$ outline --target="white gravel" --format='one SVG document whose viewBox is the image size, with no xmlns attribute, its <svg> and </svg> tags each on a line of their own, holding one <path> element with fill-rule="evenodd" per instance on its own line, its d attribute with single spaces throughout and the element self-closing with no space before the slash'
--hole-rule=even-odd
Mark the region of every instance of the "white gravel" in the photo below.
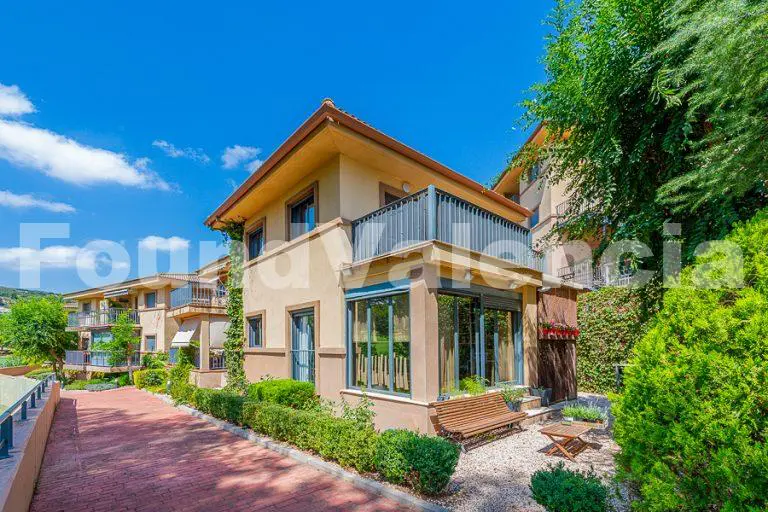
<svg viewBox="0 0 768 512">
<path fill-rule="evenodd" d="M 539 432 L 545 426 L 556 422 L 551 421 L 547 423 L 525 426 L 523 431 L 478 447 L 461 454 L 457 469 L 446 494 L 435 501 L 457 512 L 482 511 L 494 512 L 507 511 L 541 511 L 545 510 L 532 499 L 529 487 L 531 477 L 534 472 L 562 461 L 567 468 L 587 472 L 592 468 L 613 490 L 615 486 L 611 478 L 615 472 L 614 455 L 619 449 L 613 440 L 609 430 L 600 428 L 594 429 L 583 437 L 591 445 L 576 456 L 576 461 L 572 462 L 560 455 L 547 456 L 546 451 L 553 446 L 551 441 Z M 624 504 L 613 501 L 619 510 L 624 508 Z"/>
</svg>

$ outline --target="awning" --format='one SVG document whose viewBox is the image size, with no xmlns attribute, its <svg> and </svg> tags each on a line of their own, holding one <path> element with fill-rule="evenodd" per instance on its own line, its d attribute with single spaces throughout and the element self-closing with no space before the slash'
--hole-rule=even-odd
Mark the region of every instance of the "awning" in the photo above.
<svg viewBox="0 0 768 512">
<path fill-rule="evenodd" d="M 107 298 L 112 298 L 116 297 L 125 296 L 129 294 L 129 290 L 126 288 L 122 289 L 120 289 L 107 292 L 104 293 L 104 297 Z"/>
<path fill-rule="evenodd" d="M 209 328 L 210 340 L 210 348 L 223 349 L 226 338 L 225 332 L 231 323 L 225 319 L 211 319 Z"/>
<path fill-rule="evenodd" d="M 184 320 L 178 332 L 175 334 L 171 344 L 171 348 L 180 347 L 185 347 L 189 346 L 192 339 L 199 339 L 199 334 L 200 320 L 195 318 Z"/>
</svg>

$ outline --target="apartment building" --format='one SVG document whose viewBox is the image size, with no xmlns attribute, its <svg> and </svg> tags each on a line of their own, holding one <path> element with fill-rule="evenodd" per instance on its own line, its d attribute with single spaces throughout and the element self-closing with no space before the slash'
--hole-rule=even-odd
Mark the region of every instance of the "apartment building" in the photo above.
<svg viewBox="0 0 768 512">
<path fill-rule="evenodd" d="M 537 289 L 542 285 L 543 262 L 532 250 L 532 235 L 527 226 L 532 213 L 527 207 L 458 173 L 377 130 L 326 100 L 206 221 L 207 226 L 217 229 L 232 221 L 244 223 L 246 251 L 243 278 L 245 375 L 251 382 L 268 377 L 287 377 L 314 382 L 321 397 L 354 401 L 364 393 L 373 401 L 378 428 L 401 427 L 430 432 L 429 404 L 460 392 L 462 378 L 478 378 L 496 387 L 505 384 L 532 386 L 538 385 Z"/>
<path fill-rule="evenodd" d="M 112 337 L 111 329 L 120 315 L 126 315 L 134 323 L 140 343 L 130 364 L 138 367 L 144 354 L 169 353 L 172 361 L 179 348 L 191 345 L 198 348 L 195 363 L 197 367 L 193 374 L 195 381 L 204 386 L 215 387 L 221 386 L 225 378 L 223 355 L 224 330 L 228 324 L 226 313 L 226 277 L 230 259 L 226 257 L 215 261 L 190 274 L 163 273 L 67 294 L 63 297 L 75 310 L 69 313 L 67 330 L 78 333 L 78 350 L 66 352 L 64 368 L 71 371 L 114 373 L 127 371 L 127 361 L 114 361 L 104 346 Z"/>
</svg>

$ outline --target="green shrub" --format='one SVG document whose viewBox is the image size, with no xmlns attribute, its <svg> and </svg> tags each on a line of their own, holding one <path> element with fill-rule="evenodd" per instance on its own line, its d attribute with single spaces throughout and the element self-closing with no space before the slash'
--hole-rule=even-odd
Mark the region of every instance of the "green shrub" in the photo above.
<svg viewBox="0 0 768 512">
<path fill-rule="evenodd" d="M 637 340 L 641 338 L 649 326 L 648 321 L 658 307 L 657 287 L 650 285 L 642 289 L 614 287 L 605 287 L 589 293 L 579 294 L 578 301 L 578 324 L 580 332 L 576 342 L 578 355 L 576 362 L 577 380 L 578 389 L 602 394 L 615 390 L 615 365 L 626 363 Z"/>
<path fill-rule="evenodd" d="M 112 387 L 106 389 L 112 389 L 118 387 L 115 383 L 103 378 L 93 378 L 86 380 L 74 380 L 65 385 L 64 388 L 66 390 L 91 390 L 87 388 L 90 386 L 104 384 L 110 384 Z"/>
<path fill-rule="evenodd" d="M 414 438 L 418 437 L 418 434 L 405 429 L 392 429 L 384 432 L 380 435 L 377 446 L 375 461 L 376 468 L 383 478 L 388 481 L 397 484 L 401 484 L 405 482 L 412 469 L 405 455 L 407 445 Z"/>
<path fill-rule="evenodd" d="M 84 389 L 88 391 L 102 391 L 106 390 L 117 389 L 118 385 L 112 382 L 101 382 L 97 383 L 93 383 L 85 385 Z"/>
<path fill-rule="evenodd" d="M 459 448 L 451 442 L 443 438 L 425 435 L 412 438 L 405 446 L 405 457 L 413 470 L 410 479 L 411 484 L 417 491 L 427 494 L 438 494 L 444 490 L 455 470 L 459 457 Z"/>
<path fill-rule="evenodd" d="M 309 382 L 302 382 L 291 379 L 276 379 L 272 380 L 265 380 L 249 385 L 247 393 L 250 400 L 267 402 L 287 406 L 296 409 L 312 409 L 317 407 L 319 401 L 313 384 Z"/>
<path fill-rule="evenodd" d="M 193 406 L 202 412 L 221 419 L 240 425 L 243 423 L 243 408 L 246 398 L 230 391 L 213 389 L 200 388 L 196 388 L 193 393 L 191 402 Z"/>
<path fill-rule="evenodd" d="M 348 419 L 335 417 L 327 412 L 312 410 L 299 410 L 277 404 L 261 402 L 247 402 L 244 407 L 243 422 L 257 432 L 277 440 L 291 443 L 302 449 L 313 451 L 324 458 L 338 462 L 341 466 L 353 468 L 362 473 L 373 471 L 378 435 L 371 426 L 361 426 L 358 422 Z"/>
<path fill-rule="evenodd" d="M 593 422 L 606 421 L 607 415 L 600 407 L 581 405 L 569 405 L 563 408 L 562 413 L 563 417 L 571 417 L 577 420 L 591 421 Z"/>
<path fill-rule="evenodd" d="M 521 401 L 525 395 L 525 388 L 506 386 L 501 389 L 501 395 L 505 402 L 512 403 Z"/>
<path fill-rule="evenodd" d="M 134 384 L 138 389 L 145 389 L 151 387 L 163 387 L 168 379 L 168 372 L 164 369 L 147 369 L 145 370 L 138 370 L 133 372 Z"/>
<path fill-rule="evenodd" d="M 158 353 L 156 354 L 145 354 L 142 359 L 142 366 L 146 369 L 164 369 L 168 361 L 168 355 L 164 353 Z"/>
<path fill-rule="evenodd" d="M 11 354 L 13 355 L 0 356 L 0 368 L 24 366 L 28 363 L 25 358 L 21 356 Z"/>
<path fill-rule="evenodd" d="M 537 471 L 532 475 L 530 486 L 534 500 L 541 505 L 549 512 L 602 512 L 607 510 L 607 487 L 591 472 L 586 475 L 566 469 L 561 461 L 556 467 Z"/>
<path fill-rule="evenodd" d="M 466 377 L 460 380 L 459 387 L 460 391 L 468 392 L 471 395 L 479 395 L 485 393 L 487 389 L 486 381 L 481 377 L 477 375 Z"/>
<path fill-rule="evenodd" d="M 193 366 L 184 358 L 181 356 L 179 362 L 170 369 L 168 376 L 170 383 L 170 387 L 169 392 L 175 403 L 190 404 L 196 387 L 189 383 L 190 373 Z"/>
<path fill-rule="evenodd" d="M 38 380 L 42 380 L 47 377 L 53 374 L 52 370 L 44 368 L 39 369 L 31 371 L 24 375 L 25 377 L 34 379 Z"/>
<path fill-rule="evenodd" d="M 742 263 L 738 257 L 726 257 L 710 252 L 698 258 L 696 267 L 685 268 L 680 278 L 681 286 L 669 289 L 665 294 L 663 306 L 650 330 L 636 346 L 624 375 L 623 393 L 613 398 L 612 412 L 615 417 L 615 437 L 622 450 L 616 457 L 623 475 L 638 488 L 642 500 L 634 505 L 639 510 L 675 510 L 698 511 L 721 510 L 765 510 L 768 506 L 768 445 L 765 441 L 768 430 L 768 210 L 762 210 L 749 222 L 736 227 L 726 239 L 738 245 L 742 252 L 744 288 L 705 289 L 695 285 L 705 276 L 725 277 L 724 268 Z"/>
</svg>

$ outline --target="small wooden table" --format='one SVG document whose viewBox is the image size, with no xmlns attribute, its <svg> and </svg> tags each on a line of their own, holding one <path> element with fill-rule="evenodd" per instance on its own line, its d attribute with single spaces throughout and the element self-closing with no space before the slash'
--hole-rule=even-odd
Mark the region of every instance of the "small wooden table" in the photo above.
<svg viewBox="0 0 768 512">
<path fill-rule="evenodd" d="M 589 445 L 580 437 L 592 429 L 592 426 L 586 425 L 582 423 L 574 423 L 569 425 L 561 424 L 557 424 L 543 428 L 540 432 L 551 440 L 554 445 L 546 454 L 551 455 L 559 450 L 564 456 L 573 462 L 575 456 L 586 448 Z"/>
</svg>

